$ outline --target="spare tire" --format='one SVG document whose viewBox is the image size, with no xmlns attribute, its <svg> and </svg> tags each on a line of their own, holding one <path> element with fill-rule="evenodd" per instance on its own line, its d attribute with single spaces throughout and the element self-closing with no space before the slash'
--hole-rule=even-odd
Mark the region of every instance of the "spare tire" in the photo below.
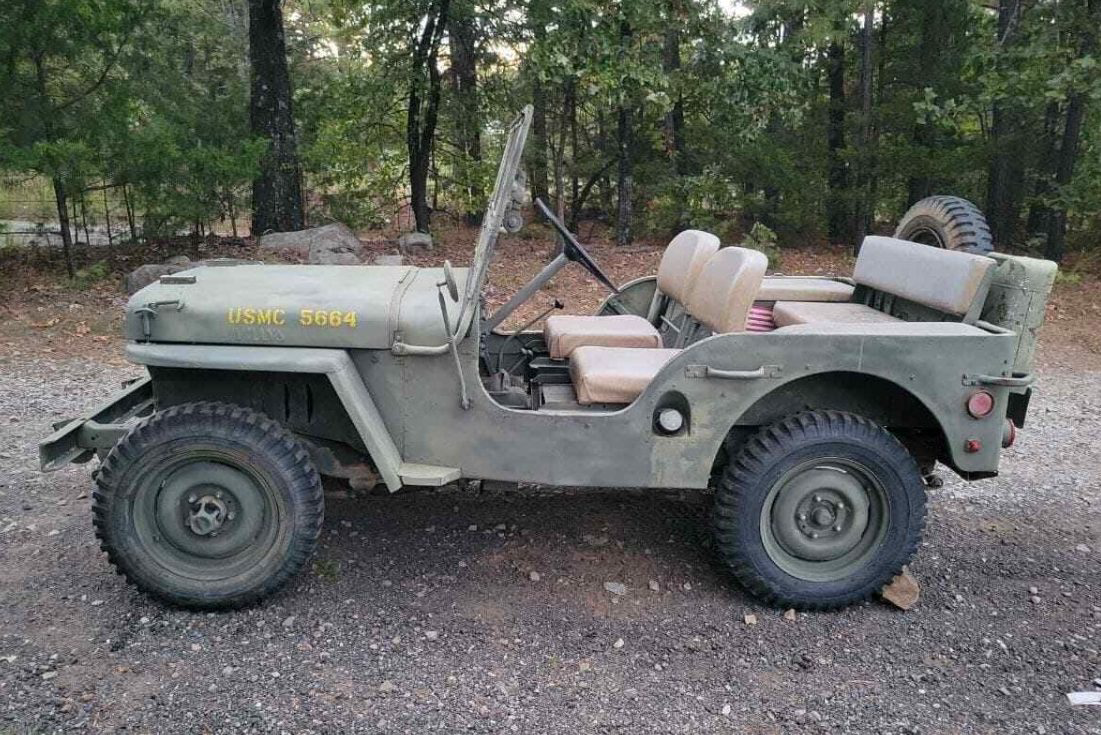
<svg viewBox="0 0 1101 735">
<path fill-rule="evenodd" d="M 953 196 L 935 195 L 918 201 L 904 214 L 893 237 L 946 249 L 981 254 L 990 253 L 993 249 L 993 241 L 990 229 L 985 217 L 976 205 L 965 199 Z"/>
</svg>

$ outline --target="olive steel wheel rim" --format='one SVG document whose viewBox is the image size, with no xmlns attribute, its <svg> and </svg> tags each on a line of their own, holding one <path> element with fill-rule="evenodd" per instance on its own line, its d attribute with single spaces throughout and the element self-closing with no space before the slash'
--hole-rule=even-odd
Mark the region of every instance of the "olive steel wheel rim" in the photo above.
<svg viewBox="0 0 1101 735">
<path fill-rule="evenodd" d="M 946 249 L 946 245 L 938 232 L 932 228 L 923 226 L 919 226 L 906 233 L 905 238 L 910 241 L 942 249 Z"/>
<path fill-rule="evenodd" d="M 878 553 L 889 529 L 889 499 L 884 487 L 866 467 L 859 463 L 839 458 L 824 458 L 805 462 L 783 474 L 772 486 L 761 509 L 760 530 L 765 550 L 771 561 L 787 574 L 800 579 L 816 582 L 833 582 L 852 576 Z"/>
<path fill-rule="evenodd" d="M 286 518 L 286 508 L 272 480 L 225 451 L 210 450 L 189 453 L 184 457 L 170 459 L 140 481 L 132 506 L 132 519 L 137 539 L 152 561 L 171 573 L 200 582 L 217 582 L 245 574 L 260 566 L 277 553 L 285 535 L 281 520 Z"/>
</svg>

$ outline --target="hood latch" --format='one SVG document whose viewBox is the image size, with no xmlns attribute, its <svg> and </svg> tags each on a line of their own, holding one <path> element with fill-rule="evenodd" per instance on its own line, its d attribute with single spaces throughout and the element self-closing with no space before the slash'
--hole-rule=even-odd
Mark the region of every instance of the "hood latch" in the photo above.
<svg viewBox="0 0 1101 735">
<path fill-rule="evenodd" d="M 143 336 L 147 340 L 151 335 L 151 321 L 156 318 L 158 311 L 161 307 L 173 306 L 175 311 L 181 311 L 185 307 L 181 299 L 150 302 L 141 307 L 137 308 L 134 312 L 141 320 Z"/>
</svg>

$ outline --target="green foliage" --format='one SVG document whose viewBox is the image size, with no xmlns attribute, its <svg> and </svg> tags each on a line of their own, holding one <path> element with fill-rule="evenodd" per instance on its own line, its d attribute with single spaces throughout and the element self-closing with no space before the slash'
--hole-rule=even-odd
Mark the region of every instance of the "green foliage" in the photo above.
<svg viewBox="0 0 1101 735">
<path fill-rule="evenodd" d="M 482 209 L 507 121 L 525 104 L 537 103 L 545 124 L 528 149 L 530 174 L 543 165 L 552 205 L 562 204 L 568 219 L 616 220 L 620 153 L 629 159 L 635 235 L 661 240 L 685 226 L 712 230 L 731 243 L 747 230 L 759 247 L 823 239 L 828 207 L 839 206 L 853 222 L 862 207 L 871 213 L 872 229 L 886 232 L 914 197 L 936 192 L 961 195 L 984 204 L 999 151 L 1011 150 L 1015 191 L 1011 245 L 1041 250 L 1051 209 L 1066 212 L 1070 248 L 1091 249 L 1101 240 L 1101 78 L 1096 19 L 1084 1 L 1022 3 L 1009 32 L 999 26 L 996 7 L 960 0 L 882 0 L 874 4 L 871 113 L 866 120 L 861 106 L 862 3 L 849 0 L 763 0 L 733 4 L 716 0 L 559 0 L 552 4 L 514 0 L 453 0 L 437 66 L 443 93 L 429 173 L 429 200 L 438 215 L 465 216 Z M 0 90 L 6 105 L 0 124 L 0 170 L 54 186 L 73 199 L 101 184 L 123 184 L 148 233 L 211 228 L 248 210 L 250 186 L 266 144 L 250 134 L 247 0 L 15 0 L 0 4 Z M 413 67 L 413 53 L 431 0 L 286 0 L 284 14 L 307 204 L 312 221 L 340 220 L 359 228 L 407 228 L 410 177 L 406 117 L 410 94 L 423 95 L 433 74 Z M 1069 180 L 1056 182 L 1068 111 L 1074 99 L 1086 105 Z M 463 91 L 457 80 L 456 22 L 468 32 L 477 89 Z M 1011 118 L 1009 135 L 995 136 L 995 108 Z M 841 99 L 831 97 L 831 68 L 841 69 Z M 621 109 L 629 125 L 621 151 L 617 122 Z M 840 120 L 840 146 L 828 137 Z"/>
<path fill-rule="evenodd" d="M 72 279 L 72 286 L 80 291 L 107 279 L 111 273 L 107 262 L 101 260 L 93 263 L 87 266 L 76 270 Z"/>
<path fill-rule="evenodd" d="M 782 254 L 778 245 L 776 233 L 762 223 L 758 222 L 752 225 L 741 246 L 762 252 L 768 257 L 770 269 L 777 270 L 781 268 L 781 260 Z"/>
</svg>

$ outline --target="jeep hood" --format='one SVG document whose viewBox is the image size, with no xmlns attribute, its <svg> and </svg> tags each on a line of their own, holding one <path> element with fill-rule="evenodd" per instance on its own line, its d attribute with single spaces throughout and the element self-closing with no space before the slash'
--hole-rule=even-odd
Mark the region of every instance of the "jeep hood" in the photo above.
<svg viewBox="0 0 1101 735">
<path fill-rule="evenodd" d="M 199 267 L 162 278 L 132 295 L 125 312 L 125 337 L 135 341 L 204 344 L 242 344 L 373 349 L 388 349 L 397 338 L 409 345 L 437 346 L 447 342 L 439 307 L 437 283 L 443 280 L 443 269 L 406 266 L 334 266 L 235 264 Z M 460 306 L 445 296 L 452 326 L 456 323 Z M 457 267 L 453 272 L 462 292 L 469 270 Z"/>
</svg>

